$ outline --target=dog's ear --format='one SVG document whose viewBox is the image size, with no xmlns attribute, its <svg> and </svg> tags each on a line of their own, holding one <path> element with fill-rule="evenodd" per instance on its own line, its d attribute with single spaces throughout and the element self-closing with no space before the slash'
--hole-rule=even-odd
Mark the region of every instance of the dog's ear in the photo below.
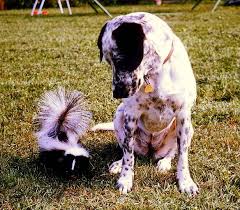
<svg viewBox="0 0 240 210">
<path fill-rule="evenodd" d="M 100 62 L 101 62 L 103 57 L 102 44 L 102 38 L 106 28 L 107 24 L 107 22 L 102 28 L 99 35 L 97 43 L 98 47 L 100 51 Z"/>
<path fill-rule="evenodd" d="M 141 25 L 136 23 L 128 23 L 126 22 L 121 24 L 118 28 L 113 31 L 112 36 L 112 37 L 116 42 L 120 55 L 123 59 L 117 63 L 117 67 L 118 66 L 124 71 L 128 71 L 130 72 L 135 70 L 140 64 L 143 58 L 144 50 L 144 43 L 145 35 L 144 33 Z"/>
</svg>

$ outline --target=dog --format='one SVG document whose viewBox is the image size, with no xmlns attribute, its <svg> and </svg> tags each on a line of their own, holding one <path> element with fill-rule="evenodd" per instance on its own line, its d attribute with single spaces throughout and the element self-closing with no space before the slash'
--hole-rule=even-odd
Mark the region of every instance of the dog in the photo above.
<svg viewBox="0 0 240 210">
<path fill-rule="evenodd" d="M 117 185 L 121 193 L 126 193 L 131 191 L 133 185 L 134 169 L 134 152 L 141 155 L 147 155 L 151 154 L 157 163 L 157 169 L 162 172 L 168 171 L 171 167 L 171 161 L 178 150 L 177 177 L 180 191 L 195 196 L 198 192 L 198 188 L 190 176 L 188 158 L 188 152 L 193 134 L 193 127 L 191 121 L 191 109 L 196 99 L 196 83 L 188 55 L 180 39 L 176 36 L 168 25 L 158 17 L 152 14 L 142 12 L 138 12 L 116 17 L 109 21 L 103 26 L 99 35 L 97 44 L 100 51 L 100 61 L 105 60 L 111 65 L 113 75 L 112 84 L 113 97 L 117 99 L 122 99 L 122 103 L 117 108 L 113 123 L 101 124 L 96 125 L 92 130 L 114 130 L 116 134 L 117 140 L 123 152 L 123 157 L 111 165 L 109 169 L 112 174 L 120 173 Z"/>
<path fill-rule="evenodd" d="M 33 122 L 38 126 L 37 131 L 35 134 L 37 138 L 40 152 L 40 160 L 47 168 L 51 168 L 59 174 L 64 175 L 80 174 L 80 172 L 86 172 L 89 165 L 89 152 L 84 148 L 79 139 L 85 134 L 89 126 L 92 114 L 87 110 L 83 95 L 83 94 L 77 91 L 67 91 L 61 87 L 56 90 L 46 92 L 41 98 L 38 105 L 38 113 Z"/>
</svg>

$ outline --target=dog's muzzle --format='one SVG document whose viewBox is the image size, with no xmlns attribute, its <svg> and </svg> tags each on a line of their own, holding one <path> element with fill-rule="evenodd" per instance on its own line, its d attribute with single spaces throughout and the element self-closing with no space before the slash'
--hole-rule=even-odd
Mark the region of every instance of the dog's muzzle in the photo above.
<svg viewBox="0 0 240 210">
<path fill-rule="evenodd" d="M 113 93 L 113 97 L 117 99 L 123 98 L 127 98 L 129 95 L 129 88 L 125 86 L 125 84 L 121 82 L 119 83 L 118 84 L 114 86 Z"/>
</svg>

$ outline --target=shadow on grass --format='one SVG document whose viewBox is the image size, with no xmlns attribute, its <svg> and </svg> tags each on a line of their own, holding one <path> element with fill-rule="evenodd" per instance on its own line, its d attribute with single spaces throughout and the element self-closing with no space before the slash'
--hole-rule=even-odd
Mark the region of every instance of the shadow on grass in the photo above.
<svg viewBox="0 0 240 210">
<path fill-rule="evenodd" d="M 33 154 L 29 157 L 23 158 L 15 156 L 13 157 L 5 156 L 7 160 L 7 167 L 3 170 L 12 170 L 16 172 L 16 174 L 22 177 L 34 177 L 35 175 L 38 177 L 44 177 L 46 182 L 47 183 L 51 184 L 53 179 L 60 182 L 71 182 L 71 180 L 80 179 L 89 180 L 93 180 L 98 177 L 100 177 L 106 173 L 110 162 L 113 158 L 120 159 L 121 157 L 121 152 L 120 148 L 116 147 L 116 144 L 110 143 L 111 144 L 97 145 L 93 148 L 89 148 L 91 155 L 89 168 L 87 172 L 71 174 L 62 173 L 51 168 L 47 168 L 41 161 L 38 154 Z"/>
<path fill-rule="evenodd" d="M 90 165 L 88 171 L 85 173 L 74 174 L 70 174 L 60 173 L 50 168 L 46 168 L 41 161 L 38 154 L 32 154 L 31 156 L 24 158 L 16 156 L 10 157 L 7 155 L 3 155 L 0 161 L 4 164 L 0 168 L 0 176 L 3 180 L 2 184 L 4 188 L 8 188 L 9 189 L 18 184 L 19 179 L 31 182 L 33 186 L 34 185 L 44 186 L 48 186 L 52 188 L 59 188 L 59 186 L 82 185 L 86 187 L 90 187 L 96 184 L 102 180 L 110 179 L 110 176 L 108 172 L 108 166 L 111 161 L 116 159 L 116 160 L 121 158 L 121 150 L 113 143 L 109 144 L 97 145 L 93 148 L 89 148 L 92 156 L 90 160 Z"/>
<path fill-rule="evenodd" d="M 24 178 L 30 178 L 34 180 L 32 181 L 38 182 L 38 180 L 42 181 L 46 184 L 52 185 L 53 181 L 56 182 L 70 184 L 77 180 L 78 183 L 82 181 L 85 186 L 89 188 L 89 182 L 93 182 L 97 180 L 102 179 L 109 177 L 108 172 L 109 165 L 113 162 L 122 158 L 122 151 L 119 146 L 117 146 L 115 142 L 106 144 L 97 145 L 93 148 L 89 148 L 91 152 L 90 164 L 87 172 L 72 174 L 61 173 L 45 166 L 41 161 L 38 154 L 33 154 L 29 157 L 23 158 L 15 156 L 13 157 L 6 156 L 6 167 L 2 168 L 1 172 L 5 171 L 7 173 L 9 172 L 15 175 L 15 178 L 21 177 Z M 138 163 L 138 165 L 147 165 L 151 164 L 151 159 L 148 157 L 136 156 L 136 160 Z M 4 176 L 4 174 L 1 175 Z"/>
<path fill-rule="evenodd" d="M 0 181 L 1 179 L 0 187 L 2 190 L 4 199 L 9 203 L 15 207 L 23 207 L 27 205 L 26 201 L 29 199 L 35 199 L 45 203 L 50 203 L 54 200 L 60 200 L 66 196 L 66 192 L 73 190 L 73 192 L 82 192 L 94 190 L 94 191 L 106 189 L 111 191 L 115 189 L 115 185 L 117 177 L 109 174 L 108 169 L 109 165 L 114 161 L 119 160 L 122 156 L 122 152 L 120 148 L 116 146 L 116 142 L 105 142 L 98 144 L 88 145 L 92 155 L 88 173 L 70 176 L 66 175 L 61 175 L 50 169 L 48 169 L 40 162 L 39 155 L 35 153 L 25 158 L 15 156 L 13 157 L 7 155 L 0 161 L 3 163 L 0 167 Z M 159 174 L 152 168 L 149 173 L 141 173 L 137 172 L 136 177 L 140 186 L 149 186 L 159 184 L 163 187 L 165 182 L 174 183 L 175 181 L 173 174 L 166 175 L 162 176 Z M 152 165 L 151 159 L 148 157 L 140 157 L 136 156 L 136 169 L 141 171 L 143 166 Z M 16 206 L 17 204 L 21 206 Z"/>
<path fill-rule="evenodd" d="M 90 163 L 89 171 L 87 173 L 70 175 L 62 174 L 57 173 L 51 169 L 47 169 L 41 162 L 38 154 L 33 154 L 26 158 L 17 157 L 17 156 L 10 157 L 6 154 L 1 157 L 0 176 L 0 188 L 1 190 L 0 195 L 0 203 L 7 202 L 16 207 L 16 203 L 22 207 L 26 205 L 26 200 L 34 198 L 40 200 L 44 203 L 52 202 L 54 200 L 59 200 L 65 196 L 65 192 L 70 189 L 80 189 L 84 191 L 91 189 L 105 189 L 109 187 L 114 188 L 114 183 L 110 183 L 115 181 L 108 172 L 108 164 L 112 159 L 114 153 L 114 158 L 121 158 L 120 151 L 113 142 L 112 144 L 96 145 L 91 151 L 92 156 Z M 1 197 L 5 198 L 1 201 Z"/>
</svg>

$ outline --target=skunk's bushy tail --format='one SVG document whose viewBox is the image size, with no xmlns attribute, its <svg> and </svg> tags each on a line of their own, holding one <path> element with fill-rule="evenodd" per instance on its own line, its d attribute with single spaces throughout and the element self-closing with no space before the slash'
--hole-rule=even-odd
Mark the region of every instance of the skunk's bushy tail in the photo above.
<svg viewBox="0 0 240 210">
<path fill-rule="evenodd" d="M 80 137 L 85 133 L 88 128 L 92 117 L 91 113 L 87 109 L 87 105 L 82 94 L 77 91 L 67 91 L 61 87 L 54 91 L 50 91 L 45 93 L 40 100 L 38 108 L 38 115 L 35 121 L 39 128 L 39 132 L 44 133 L 53 138 L 62 134 L 65 135 L 69 132 L 73 133 Z"/>
</svg>

